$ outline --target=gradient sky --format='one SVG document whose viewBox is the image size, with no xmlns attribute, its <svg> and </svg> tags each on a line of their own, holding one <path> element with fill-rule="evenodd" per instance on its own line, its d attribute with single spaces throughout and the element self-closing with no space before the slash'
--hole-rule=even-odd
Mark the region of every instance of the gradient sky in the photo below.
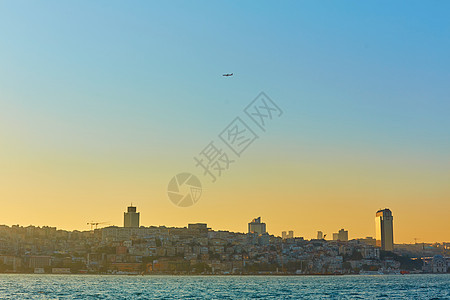
<svg viewBox="0 0 450 300">
<path fill-rule="evenodd" d="M 284 230 L 294 230 L 297 237 L 313 238 L 320 229 L 329 236 L 341 228 L 349 229 L 349 238 L 375 236 L 375 211 L 387 207 L 394 211 L 394 242 L 433 241 L 450 241 L 450 98 L 450 3 L 446 1 L 282 1 L 222 1 L 0 1 L 0 224 L 47 225 L 65 229 L 88 230 L 87 222 L 93 220 L 121 226 L 125 208 L 131 201 L 139 207 L 142 225 L 186 226 L 188 222 L 207 222 L 211 228 L 244 232 L 250 219 L 261 215 L 270 233 L 278 235 Z M 271 123 L 268 129 L 216 183 L 210 183 L 194 165 L 193 157 L 220 133 L 260 91 L 264 91 L 284 110 L 284 115 Z M 199 202 L 190 208 L 178 208 L 167 199 L 166 189 L 171 176 L 186 171 L 199 175 L 205 189 Z M 221 77 L 228 72 L 236 76 Z"/>
</svg>

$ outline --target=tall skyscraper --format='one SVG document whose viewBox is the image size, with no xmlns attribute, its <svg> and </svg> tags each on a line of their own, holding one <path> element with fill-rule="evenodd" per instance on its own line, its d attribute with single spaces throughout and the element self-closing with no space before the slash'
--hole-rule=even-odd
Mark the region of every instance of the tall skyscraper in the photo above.
<svg viewBox="0 0 450 300">
<path fill-rule="evenodd" d="M 261 234 L 266 233 L 266 224 L 261 222 L 261 217 L 260 217 L 253 219 L 252 222 L 248 223 L 248 232 L 250 233 L 254 233 Z"/>
<path fill-rule="evenodd" d="M 139 228 L 139 221 L 140 213 L 138 212 L 136 212 L 136 207 L 131 205 L 127 208 L 127 212 L 124 212 L 124 227 L 133 228 Z"/>
<path fill-rule="evenodd" d="M 375 220 L 376 226 L 376 242 L 377 246 L 381 247 L 382 250 L 389 251 L 393 251 L 394 247 L 393 234 L 393 218 L 392 213 L 388 208 L 381 210 L 377 211 Z"/>
</svg>

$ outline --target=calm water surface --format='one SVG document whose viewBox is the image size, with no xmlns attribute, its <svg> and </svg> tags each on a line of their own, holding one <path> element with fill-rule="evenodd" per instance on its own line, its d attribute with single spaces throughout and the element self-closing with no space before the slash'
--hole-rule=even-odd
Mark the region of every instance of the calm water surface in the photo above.
<svg viewBox="0 0 450 300">
<path fill-rule="evenodd" d="M 37 275 L 33 274 L 25 275 L 0 274 L 0 299 L 7 299 L 450 299 L 450 274 L 436 275 L 387 275 L 365 276 L 131 276 L 85 275 Z"/>
</svg>

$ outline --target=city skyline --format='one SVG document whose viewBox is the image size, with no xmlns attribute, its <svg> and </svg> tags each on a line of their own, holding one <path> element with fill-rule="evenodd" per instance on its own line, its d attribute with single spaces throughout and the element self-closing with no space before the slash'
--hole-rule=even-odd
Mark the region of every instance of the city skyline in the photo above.
<svg viewBox="0 0 450 300">
<path fill-rule="evenodd" d="M 281 237 L 271 235 L 266 232 L 265 224 L 259 216 L 249 222 L 248 233 L 215 230 L 204 223 L 190 223 L 183 227 L 168 227 L 164 226 L 138 227 L 136 207 L 128 206 L 124 216 L 124 227 L 112 226 L 82 232 L 76 231 L 70 232 L 51 227 L 40 227 L 0 226 L 0 273 L 71 274 L 99 274 L 122 275 L 170 274 L 177 275 L 199 274 L 208 275 L 275 275 L 309 275 L 313 274 L 342 275 L 348 274 L 357 275 L 389 275 L 439 273 L 448 273 L 449 259 L 446 255 L 450 243 L 416 244 L 396 244 L 394 251 L 387 251 L 386 237 L 380 249 L 375 238 L 364 238 L 348 240 L 348 231 L 342 229 L 334 235 L 332 240 L 318 239 L 308 240 L 294 236 L 293 231 L 283 232 Z M 392 214 L 386 209 L 376 213 L 389 223 Z M 133 227 L 131 219 L 136 221 Z"/>
<path fill-rule="evenodd" d="M 335 232 L 324 232 L 318 229 L 315 236 L 306 236 L 299 232 L 294 233 L 294 230 L 275 232 L 270 232 L 267 228 L 267 224 L 263 222 L 261 216 L 255 218 L 251 221 L 247 223 L 247 229 L 242 231 L 223 228 L 218 229 L 211 226 L 212 230 L 220 230 L 239 233 L 251 233 L 272 235 L 276 237 L 287 238 L 303 238 L 307 240 L 322 239 L 332 241 L 338 241 L 363 240 L 372 239 L 375 245 L 383 250 L 390 251 L 394 251 L 393 247 L 396 243 L 392 234 L 395 228 L 392 224 L 393 214 L 389 208 L 377 210 L 374 224 L 376 229 L 373 234 L 369 234 L 357 236 L 342 228 Z M 206 226 L 207 222 L 198 221 L 191 221 L 182 226 L 171 226 L 171 224 L 145 225 L 140 224 L 140 211 L 138 211 L 137 206 L 131 203 L 123 214 L 122 222 L 122 226 L 108 222 L 89 222 L 85 224 L 91 226 L 90 231 L 94 229 L 100 229 L 110 227 L 137 228 L 143 227 L 162 226 L 170 228 L 187 228 L 186 224 L 200 224 Z M 413 243 L 421 242 L 432 243 L 447 242 L 445 241 L 423 241 L 416 238 Z M 8 226 L 17 226 L 28 227 L 20 224 L 0 224 Z M 82 232 L 90 230 L 85 229 L 70 229 Z M 399 242 L 396 244 L 413 244 L 412 242 Z M 36 225 L 39 227 L 50 227 L 47 225 Z M 68 230 L 66 229 L 53 226 L 59 230 Z M 36 226 L 31 224 L 27 226 Z"/>
<path fill-rule="evenodd" d="M 249 219 L 261 215 L 270 233 L 291 230 L 307 238 L 314 238 L 319 230 L 329 237 L 343 227 L 351 236 L 374 236 L 374 211 L 388 207 L 395 213 L 395 243 L 449 241 L 450 181 L 450 110 L 449 93 L 450 45 L 448 30 L 448 1 L 428 6 L 421 2 L 346 2 L 326 3 L 287 1 L 282 4 L 229 1 L 222 3 L 199 1 L 194 3 L 172 2 L 60 2 L 51 0 L 45 5 L 39 2 L 2 1 L 0 5 L 0 26 L 5 31 L 0 37 L 0 144 L 0 224 L 46 225 L 66 229 L 87 230 L 91 221 L 123 225 L 123 205 L 132 202 L 140 207 L 142 225 L 184 226 L 190 222 L 205 222 L 218 229 L 246 232 Z M 212 141 L 234 161 L 215 183 L 196 164 L 195 158 Z M 178 207 L 167 195 L 168 184 L 175 175 L 185 172 L 197 176 L 202 187 L 187 207 Z M 246 113 L 246 108 L 263 91 L 284 113 L 262 130 Z M 251 147 L 233 153 L 223 141 L 223 131 L 234 120 L 240 120 L 254 132 Z"/>
</svg>

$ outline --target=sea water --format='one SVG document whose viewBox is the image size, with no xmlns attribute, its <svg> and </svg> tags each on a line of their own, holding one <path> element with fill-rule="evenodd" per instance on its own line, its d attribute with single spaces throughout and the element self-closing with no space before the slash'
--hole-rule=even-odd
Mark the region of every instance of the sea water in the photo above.
<svg viewBox="0 0 450 300">
<path fill-rule="evenodd" d="M 363 276 L 359 275 L 351 276 L 152 276 L 84 275 L 47 275 L 29 274 L 25 275 L 9 274 L 0 274 L 0 299 L 450 299 L 450 274 L 434 275 L 385 275 Z"/>
</svg>

